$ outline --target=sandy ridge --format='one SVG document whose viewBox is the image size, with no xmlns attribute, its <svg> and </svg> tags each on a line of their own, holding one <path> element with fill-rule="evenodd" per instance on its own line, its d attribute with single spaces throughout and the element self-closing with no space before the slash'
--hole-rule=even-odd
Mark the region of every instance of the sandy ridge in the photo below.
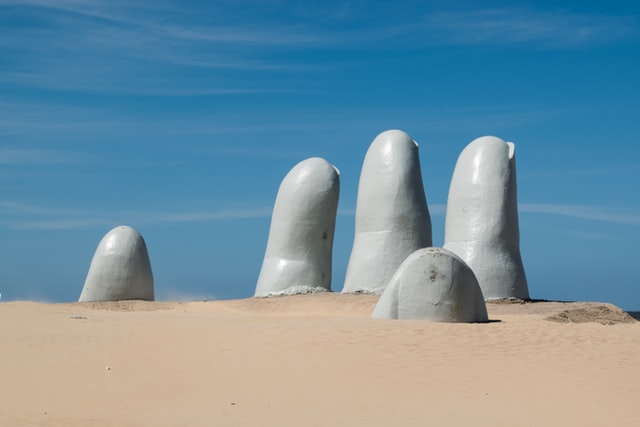
<svg viewBox="0 0 640 427">
<path fill-rule="evenodd" d="M 326 316 L 353 317 L 365 317 L 370 315 L 379 297 L 371 294 L 346 294 L 324 292 L 320 293 L 272 297 L 266 298 L 253 298 L 230 300 L 180 302 L 160 301 L 151 302 L 141 301 L 89 302 L 56 304 L 57 306 L 72 309 L 118 311 L 145 311 L 170 310 L 187 312 L 205 312 L 209 311 L 247 313 L 254 314 Z M 632 316 L 612 304 L 595 302 L 564 302 L 541 300 L 526 301 L 515 299 L 487 301 L 488 312 L 495 317 L 505 314 L 536 315 L 544 315 L 547 320 L 563 323 L 577 323 L 594 322 L 607 325 L 623 323 L 632 323 L 636 321 Z M 16 302 L 15 304 L 29 304 L 29 302 Z"/>
</svg>

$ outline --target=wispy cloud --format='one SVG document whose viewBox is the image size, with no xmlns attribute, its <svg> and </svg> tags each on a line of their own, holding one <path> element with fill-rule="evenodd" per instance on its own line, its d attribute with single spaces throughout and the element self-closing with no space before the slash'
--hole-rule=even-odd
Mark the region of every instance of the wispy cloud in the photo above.
<svg viewBox="0 0 640 427">
<path fill-rule="evenodd" d="M 458 108 L 448 110 L 446 115 L 436 111 L 423 121 L 429 129 L 446 131 L 453 128 L 480 129 L 492 128 L 497 130 L 512 129 L 519 129 L 530 124 L 543 122 L 573 115 L 580 112 L 580 107 L 567 107 L 559 106 L 551 107 L 543 105 L 506 105 L 475 106 L 471 108 Z"/>
<path fill-rule="evenodd" d="M 10 201 L 0 201 L 0 214 L 5 215 L 64 215 L 70 212 L 67 210 L 33 205 Z"/>
<path fill-rule="evenodd" d="M 46 207 L 8 201 L 0 201 L 0 224 L 5 227 L 13 229 L 44 230 L 84 229 L 100 226 L 115 226 L 119 224 L 144 225 L 155 225 L 169 223 L 182 223 L 205 222 L 259 218 L 269 218 L 272 212 L 272 207 L 243 208 L 179 212 L 168 211 L 164 212 L 123 211 L 119 212 L 90 211 L 79 209 L 62 209 Z"/>
<path fill-rule="evenodd" d="M 406 14 L 386 13 L 384 8 L 372 8 L 364 4 L 351 4 L 347 7 L 306 6 L 301 13 L 301 7 L 287 2 L 267 5 L 257 1 L 247 8 L 234 2 L 217 2 L 207 6 L 174 2 L 133 2 L 58 0 L 0 0 L 0 12 L 38 25 L 4 25 L 0 46 L 9 65 L 0 73 L 0 81 L 55 90 L 178 96 L 255 93 L 284 90 L 277 79 L 264 78 L 265 74 L 300 73 L 319 75 L 323 66 L 308 53 L 314 49 L 333 50 L 376 48 L 424 49 L 434 45 L 530 45 L 546 48 L 572 48 L 614 42 L 639 35 L 639 25 L 637 16 L 585 14 L 517 8 L 458 10 L 431 10 L 423 5 L 415 4 L 416 13 L 407 18 Z M 179 81 L 173 78 L 177 70 L 193 74 Z M 241 79 L 232 72 L 260 73 L 261 79 L 249 75 Z M 340 68 L 351 61 L 347 59 L 332 65 Z M 197 71 L 203 69 L 211 70 L 206 76 Z"/>
<path fill-rule="evenodd" d="M 272 207 L 241 208 L 191 211 L 167 211 L 163 212 L 153 211 L 117 211 L 111 212 L 53 208 L 11 201 L 0 201 L 0 225 L 7 228 L 37 230 L 83 229 L 99 226 L 115 226 L 119 224 L 148 225 L 157 225 L 169 223 L 187 223 L 260 218 L 269 218 L 272 213 Z M 519 207 L 520 213 L 556 215 L 586 220 L 629 225 L 640 225 L 640 214 L 636 212 L 627 212 L 586 205 L 541 204 L 521 203 Z M 443 216 L 446 212 L 446 204 L 429 204 L 431 216 Z M 338 209 L 339 216 L 354 216 L 355 207 Z"/>
<path fill-rule="evenodd" d="M 0 148 L 0 165 L 59 165 L 76 163 L 86 161 L 86 156 L 76 152 L 68 152 L 51 150 L 33 149 Z"/>
<path fill-rule="evenodd" d="M 612 210 L 594 206 L 582 205 L 546 204 L 525 204 L 519 204 L 519 212 L 530 213 L 557 215 L 580 219 L 630 225 L 640 225 L 640 213 L 636 212 L 631 213 Z"/>
<path fill-rule="evenodd" d="M 528 171 L 518 175 L 521 177 L 526 177 L 530 178 L 535 177 L 586 177 L 612 175 L 618 175 L 625 173 L 637 173 L 640 169 L 640 164 L 633 164 L 629 165 L 619 165 L 615 167 L 604 167 L 582 168 L 570 169 L 566 168 L 554 170 L 540 171 Z"/>
<path fill-rule="evenodd" d="M 69 173 L 95 173 L 99 170 L 90 166 L 96 165 L 126 165 L 132 158 L 115 154 L 128 151 L 127 145 L 119 142 L 125 140 L 155 141 L 154 153 L 141 159 L 136 157 L 134 162 L 174 164 L 198 158 L 223 156 L 235 158 L 284 158 L 296 160 L 314 156 L 322 156 L 328 149 L 360 141 L 346 137 L 330 139 L 317 146 L 299 143 L 300 135 L 326 133 L 370 132 L 371 125 L 367 117 L 344 117 L 333 112 L 323 113 L 323 120 L 318 120 L 318 115 L 305 110 L 293 111 L 285 115 L 265 112 L 256 117 L 233 112 L 187 111 L 183 112 L 146 114 L 135 111 L 121 111 L 118 107 L 96 106 L 79 107 L 63 103 L 31 103 L 23 101 L 0 100 L 0 140 L 4 141 L 0 148 L 0 165 L 46 165 L 48 168 L 6 168 L 0 171 L 1 176 L 56 172 L 61 172 L 60 165 L 71 164 L 78 167 L 65 169 Z M 280 139 L 280 144 L 264 144 L 266 137 Z M 283 143 L 286 138 L 296 142 Z"/>
<path fill-rule="evenodd" d="M 36 157 L 40 153 L 49 152 L 54 150 L 32 148 L 8 148 L 12 137 L 29 135 L 33 139 L 40 139 L 46 141 L 48 145 L 57 136 L 61 136 L 66 142 L 79 136 L 85 138 L 89 135 L 101 134 L 108 130 L 112 133 L 117 131 L 130 132 L 131 124 L 135 122 L 135 117 L 114 114 L 114 112 L 103 108 L 83 107 L 74 106 L 64 102 L 42 103 L 34 103 L 8 97 L 0 101 L 0 136 L 4 140 L 5 154 L 15 157 Z M 68 158 L 81 156 L 77 153 L 67 152 L 57 154 L 52 157 L 57 158 L 61 156 Z"/>
<path fill-rule="evenodd" d="M 0 1 L 0 10 L 13 7 L 11 13 L 26 21 L 35 20 L 42 24 L 34 26 L 9 25 L 3 26 L 3 36 L 0 40 L 0 49 L 11 65 L 0 71 L 0 82 L 48 89 L 68 91 L 170 96 L 192 96 L 279 92 L 284 89 L 259 79 L 243 80 L 229 74 L 235 70 L 245 70 L 249 72 L 282 72 L 298 67 L 293 61 L 283 62 L 263 52 L 263 46 L 301 45 L 310 38 L 277 25 L 271 25 L 256 29 L 232 18 L 226 24 L 214 23 L 203 26 L 193 22 L 191 18 L 185 22 L 180 21 L 179 14 L 167 13 L 159 7 L 140 10 L 139 5 L 127 7 L 125 3 L 92 1 L 84 2 L 67 1 L 55 2 L 32 0 L 23 2 Z M 205 68 L 219 70 L 215 75 L 204 75 L 196 71 Z M 181 79 L 174 78 L 178 70 L 183 73 Z"/>
<path fill-rule="evenodd" d="M 138 1 L 134 3 L 93 0 L 76 1 L 72 0 L 51 1 L 47 0 L 0 0 L 0 4 L 27 5 L 57 12 L 64 12 L 83 17 L 96 19 L 91 24 L 110 24 L 129 31 L 134 31 L 143 35 L 153 35 L 167 39 L 223 44 L 275 45 L 279 46 L 294 45 L 306 45 L 312 43 L 323 43 L 326 39 L 314 32 L 306 32 L 304 26 L 272 22 L 274 11 L 279 8 L 257 2 L 249 8 L 230 2 L 225 7 L 224 2 L 216 2 L 211 9 L 189 5 L 183 5 L 179 2 L 150 2 Z M 208 24 L 198 24 L 194 15 L 198 13 L 208 15 Z M 184 19 L 190 19 L 187 24 Z"/>
<path fill-rule="evenodd" d="M 568 230 L 567 233 L 572 236 L 581 240 L 592 241 L 604 240 L 612 238 L 610 234 L 586 231 Z"/>
<path fill-rule="evenodd" d="M 533 43 L 548 47 L 576 47 L 591 44 L 601 44 L 636 36 L 638 35 L 638 18 L 634 16 L 614 16 L 572 13 L 564 11 L 539 11 L 520 8 L 502 8 L 500 9 L 482 9 L 467 11 L 441 11 L 428 16 L 425 21 L 436 41 L 447 44 L 494 45 Z"/>
</svg>

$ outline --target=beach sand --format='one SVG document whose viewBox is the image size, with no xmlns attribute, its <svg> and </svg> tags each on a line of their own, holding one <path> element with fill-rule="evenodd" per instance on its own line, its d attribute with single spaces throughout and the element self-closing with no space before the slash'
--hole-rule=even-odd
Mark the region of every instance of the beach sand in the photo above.
<svg viewBox="0 0 640 427">
<path fill-rule="evenodd" d="M 0 426 L 460 426 L 640 426 L 640 324 L 610 305 L 591 303 L 489 303 L 489 324 L 457 324 L 369 319 L 378 297 L 329 293 L 275 298 L 181 303 L 159 302 L 134 302 L 47 304 L 28 302 L 3 302 L 0 307 Z"/>
</svg>

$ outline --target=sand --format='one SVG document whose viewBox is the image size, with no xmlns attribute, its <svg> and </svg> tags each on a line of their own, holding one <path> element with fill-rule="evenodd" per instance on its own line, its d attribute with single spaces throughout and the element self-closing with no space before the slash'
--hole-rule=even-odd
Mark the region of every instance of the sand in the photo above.
<svg viewBox="0 0 640 427">
<path fill-rule="evenodd" d="M 324 294 L 274 298 L 184 303 L 148 302 L 47 304 L 28 302 L 5 302 L 0 305 L 0 426 L 459 426 L 566 426 L 640 426 L 640 324 L 612 306 L 599 304 L 538 302 L 524 304 L 488 303 L 491 324 L 451 324 L 416 321 L 375 320 L 368 318 L 378 297 L 367 295 Z"/>
</svg>

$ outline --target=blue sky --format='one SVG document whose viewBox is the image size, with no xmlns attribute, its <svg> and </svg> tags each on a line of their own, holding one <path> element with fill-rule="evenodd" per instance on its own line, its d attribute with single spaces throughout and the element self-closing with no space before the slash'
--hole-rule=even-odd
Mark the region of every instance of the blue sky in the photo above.
<svg viewBox="0 0 640 427">
<path fill-rule="evenodd" d="M 103 235 L 120 223 L 138 228 L 148 244 L 159 299 L 238 298 L 252 296 L 266 245 L 271 210 L 280 181 L 297 162 L 312 156 L 324 157 L 341 170 L 341 193 L 335 241 L 333 290 L 341 290 L 352 242 L 357 183 L 365 151 L 378 133 L 388 129 L 403 129 L 419 143 L 426 195 L 431 211 L 435 245 L 441 245 L 449 181 L 459 152 L 477 136 L 494 135 L 516 143 L 522 253 L 532 298 L 609 301 L 629 310 L 639 310 L 640 172 L 640 9 L 629 2 L 549 1 L 528 2 L 238 1 L 197 1 L 0 0 L 0 291 L 4 300 L 74 301 L 79 296 L 92 255 Z"/>
</svg>

